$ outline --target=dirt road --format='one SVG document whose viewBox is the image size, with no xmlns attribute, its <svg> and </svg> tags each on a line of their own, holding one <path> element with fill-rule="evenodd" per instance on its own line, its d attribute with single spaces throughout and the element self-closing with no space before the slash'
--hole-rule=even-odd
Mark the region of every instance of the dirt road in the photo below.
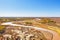
<svg viewBox="0 0 60 40">
<path fill-rule="evenodd" d="M 28 26 L 22 25 L 14 24 L 11 22 L 7 22 L 5 23 L 0 24 L 3 25 L 7 25 L 18 26 L 27 27 L 34 28 L 38 30 L 48 31 L 49 32 L 53 34 L 53 40 L 60 40 L 60 36 L 58 35 L 59 34 L 54 31 L 42 28 L 40 28 L 32 26 Z"/>
</svg>

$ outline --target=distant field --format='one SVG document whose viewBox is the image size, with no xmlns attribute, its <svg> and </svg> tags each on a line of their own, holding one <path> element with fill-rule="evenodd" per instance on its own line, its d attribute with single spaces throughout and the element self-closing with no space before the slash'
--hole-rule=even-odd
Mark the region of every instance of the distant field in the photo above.
<svg viewBox="0 0 60 40">
<path fill-rule="evenodd" d="M 0 17 L 0 33 L 2 35 L 5 34 L 5 31 L 7 31 L 6 28 L 10 28 L 10 29 L 8 29 L 9 30 L 8 32 L 6 32 L 7 33 L 9 34 L 9 31 L 12 29 L 12 30 L 14 30 L 14 31 L 16 30 L 19 31 L 19 29 L 15 28 L 16 25 L 17 27 L 19 26 L 20 27 L 20 26 L 23 26 L 26 27 L 27 26 L 27 27 L 37 27 L 37 28 L 42 28 L 43 31 L 45 31 L 45 28 L 47 32 L 43 32 L 43 34 L 45 35 L 48 40 L 51 40 L 52 39 L 47 36 L 51 32 L 53 34 L 53 37 L 52 36 L 53 40 L 57 40 L 57 39 L 60 40 L 60 17 Z M 47 32 L 49 32 L 48 34 Z M 13 27 L 13 28 L 10 27 Z M 47 31 L 50 30 L 50 31 Z M 19 25 L 21 25 L 19 26 Z M 25 30 L 27 30 L 25 29 Z M 11 32 L 10 33 L 11 34 Z M 15 29 L 14 28 L 15 28 Z M 13 34 L 13 33 L 12 33 Z M 47 35 L 46 35 L 47 34 Z M 42 39 L 43 39 L 43 38 Z"/>
</svg>

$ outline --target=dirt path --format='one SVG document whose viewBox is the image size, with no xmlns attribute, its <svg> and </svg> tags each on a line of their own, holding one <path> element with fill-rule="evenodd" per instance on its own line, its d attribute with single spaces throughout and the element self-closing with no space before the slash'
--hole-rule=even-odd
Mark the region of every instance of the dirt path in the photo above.
<svg viewBox="0 0 60 40">
<path fill-rule="evenodd" d="M 58 35 L 59 34 L 54 31 L 42 28 L 40 28 L 32 26 L 28 26 L 22 25 L 14 24 L 11 22 L 7 22 L 5 23 L 0 24 L 3 25 L 10 25 L 17 26 L 28 27 L 34 28 L 38 30 L 48 31 L 49 32 L 53 34 L 53 40 L 60 40 L 60 36 Z"/>
</svg>

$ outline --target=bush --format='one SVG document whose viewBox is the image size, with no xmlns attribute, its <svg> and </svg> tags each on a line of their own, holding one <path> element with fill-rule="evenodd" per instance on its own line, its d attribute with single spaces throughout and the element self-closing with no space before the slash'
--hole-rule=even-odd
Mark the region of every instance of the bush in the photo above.
<svg viewBox="0 0 60 40">
<path fill-rule="evenodd" d="M 0 24 L 0 34 L 4 33 L 5 31 L 5 26 L 1 26 Z"/>
<path fill-rule="evenodd" d="M 41 23 L 48 24 L 55 24 L 56 22 L 48 18 L 43 18 L 41 21 Z"/>
</svg>

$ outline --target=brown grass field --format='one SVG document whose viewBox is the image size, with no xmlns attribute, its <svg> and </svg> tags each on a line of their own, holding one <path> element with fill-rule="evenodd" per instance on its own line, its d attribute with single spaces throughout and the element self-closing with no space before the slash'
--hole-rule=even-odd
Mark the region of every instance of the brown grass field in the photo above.
<svg viewBox="0 0 60 40">
<path fill-rule="evenodd" d="M 8 24 L 7 25 L 1 25 L 2 23 L 6 23 L 6 22 L 13 22 L 13 24 L 24 25 L 24 26 L 28 26 L 29 27 L 29 26 L 32 26 L 33 27 L 43 28 L 43 29 L 46 29 L 52 31 L 52 34 L 53 34 L 53 39 L 52 40 L 60 40 L 60 17 L 2 17 L 0 18 L 0 35 L 3 35 L 3 34 L 1 34 L 1 32 L 4 32 L 4 28 L 7 31 L 5 28 L 8 26 L 9 27 L 11 26 L 11 27 L 14 27 L 15 25 L 13 26 L 12 25 L 8 25 Z M 43 34 L 46 36 L 47 40 L 51 40 L 47 35 L 50 35 L 50 33 L 47 33 L 47 32 L 43 32 Z M 48 34 L 46 35 L 46 34 Z M 17 28 L 16 28 L 17 29 Z M 9 29 L 8 30 L 9 30 Z M 11 30 L 11 29 L 10 29 Z M 13 29 L 12 30 L 13 30 Z M 41 30 L 40 30 L 41 31 Z M 44 40 L 44 39 L 43 40 Z M 45 40 L 46 40 L 46 39 Z"/>
</svg>

